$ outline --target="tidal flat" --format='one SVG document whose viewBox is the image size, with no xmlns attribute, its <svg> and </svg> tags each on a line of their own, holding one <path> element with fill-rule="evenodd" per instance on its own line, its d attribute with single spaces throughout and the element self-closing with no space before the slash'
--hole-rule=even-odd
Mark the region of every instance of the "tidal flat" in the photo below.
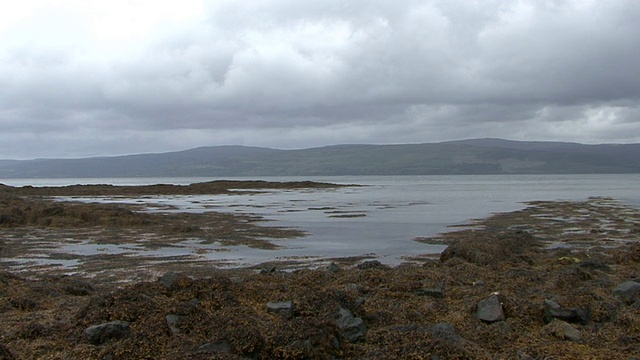
<svg viewBox="0 0 640 360">
<path fill-rule="evenodd" d="M 176 359 L 381 359 L 495 359 L 632 358 L 640 352 L 640 210 L 608 198 L 590 198 L 583 201 L 532 201 L 520 210 L 496 214 L 452 227 L 449 231 L 415 241 L 447 246 L 443 253 L 415 256 L 396 266 L 387 266 L 366 256 L 325 259 L 298 259 L 233 269 L 210 261 L 184 261 L 181 247 L 201 246 L 203 252 L 211 251 L 208 242 L 267 249 L 277 246 L 271 240 L 300 236 L 305 230 L 270 226 L 257 216 L 209 211 L 197 214 L 140 211 L 139 205 L 55 201 L 50 197 L 154 195 L 150 187 L 117 189 L 111 186 L 54 188 L 0 188 L 0 255 L 4 272 L 0 273 L 0 312 L 5 320 L 0 335 L 0 359 L 48 358 L 125 359 L 153 358 Z M 203 186 L 198 190 L 175 189 L 198 192 L 253 191 L 272 187 L 305 186 L 331 189 L 331 184 L 234 183 Z M 63 245 L 86 246 L 86 252 L 51 252 Z M 164 250 L 155 257 L 135 257 L 138 250 Z M 170 186 L 160 186 L 157 193 L 172 193 Z"/>
</svg>

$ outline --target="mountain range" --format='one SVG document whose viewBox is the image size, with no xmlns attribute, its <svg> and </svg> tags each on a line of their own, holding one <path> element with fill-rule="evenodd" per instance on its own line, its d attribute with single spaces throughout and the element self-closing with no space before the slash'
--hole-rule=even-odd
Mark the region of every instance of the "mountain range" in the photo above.
<svg viewBox="0 0 640 360">
<path fill-rule="evenodd" d="M 200 176 L 223 177 L 262 176 L 323 176 L 358 175 L 531 174 L 640 173 L 640 144 L 610 144 L 590 145 L 561 142 L 529 142 L 498 139 L 471 139 L 436 143 L 385 145 L 340 145 L 294 150 L 282 150 L 258 147 L 232 146 L 201 147 L 183 151 L 151 154 L 65 159 L 0 160 L 0 178 L 75 178 L 132 177 L 191 177 Z"/>
</svg>

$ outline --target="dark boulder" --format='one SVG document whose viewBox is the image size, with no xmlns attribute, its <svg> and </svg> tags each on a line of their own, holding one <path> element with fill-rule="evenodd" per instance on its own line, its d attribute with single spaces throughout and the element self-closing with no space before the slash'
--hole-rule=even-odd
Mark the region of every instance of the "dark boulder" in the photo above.
<svg viewBox="0 0 640 360">
<path fill-rule="evenodd" d="M 490 323 L 501 321 L 505 320 L 505 316 L 500 298 L 497 294 L 494 294 L 489 297 L 479 301 L 476 307 L 476 311 L 475 316 L 479 319 L 485 322 Z"/>
<path fill-rule="evenodd" d="M 545 323 L 550 323 L 554 319 L 556 319 L 571 323 L 588 324 L 591 318 L 591 312 L 589 308 L 563 308 L 557 303 L 553 301 L 549 300 L 544 300 L 544 319 Z"/>
<path fill-rule="evenodd" d="M 128 337 L 131 335 L 131 329 L 129 323 L 124 321 L 115 321 L 107 323 L 101 324 L 89 327 L 84 332 L 85 340 L 94 345 L 99 345 L 113 339 L 120 339 Z"/>
<path fill-rule="evenodd" d="M 354 317 L 350 311 L 344 308 L 340 308 L 337 317 L 337 323 L 338 327 L 342 330 L 346 339 L 351 342 L 356 342 L 364 340 L 366 334 L 368 330 L 367 327 L 362 319 L 358 317 Z"/>
<path fill-rule="evenodd" d="M 621 300 L 628 303 L 634 302 L 640 298 L 640 283 L 633 281 L 627 281 L 617 286 L 613 291 L 613 295 L 617 297 Z"/>
</svg>

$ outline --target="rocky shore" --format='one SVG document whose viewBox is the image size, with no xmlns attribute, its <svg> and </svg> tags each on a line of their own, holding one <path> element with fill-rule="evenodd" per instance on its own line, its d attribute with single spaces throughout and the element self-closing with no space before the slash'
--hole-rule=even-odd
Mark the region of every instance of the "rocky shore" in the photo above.
<svg viewBox="0 0 640 360">
<path fill-rule="evenodd" d="M 292 270 L 275 263 L 252 269 L 219 270 L 203 264 L 183 269 L 175 267 L 140 281 L 116 282 L 100 276 L 63 275 L 35 269 L 25 272 L 0 272 L 0 313 L 3 319 L 0 334 L 0 359 L 415 359 L 635 359 L 640 354 L 640 211 L 609 199 L 595 198 L 580 202 L 535 202 L 520 211 L 495 215 L 434 238 L 416 240 L 449 244 L 447 250 L 437 257 L 426 257 L 391 268 L 373 260 L 339 259 L 318 268 Z M 35 214 L 22 224 L 7 221 L 7 210 L 12 202 L 37 201 L 29 194 L 4 194 L 0 250 L 5 258 L 16 242 L 5 238 L 14 231 L 101 227 L 156 229 L 152 218 L 140 218 L 132 223 L 120 223 L 99 212 L 94 223 L 41 222 Z M 75 213 L 65 207 L 61 213 Z M 134 265 L 129 272 L 139 271 Z"/>
</svg>

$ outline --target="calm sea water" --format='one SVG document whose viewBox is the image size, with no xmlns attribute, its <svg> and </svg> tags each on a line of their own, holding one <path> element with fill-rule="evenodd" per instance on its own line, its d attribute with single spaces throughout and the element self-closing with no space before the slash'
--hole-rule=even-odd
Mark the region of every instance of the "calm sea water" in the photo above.
<svg viewBox="0 0 640 360">
<path fill-rule="evenodd" d="M 238 247 L 226 252 L 212 252 L 208 257 L 212 260 L 227 260 L 247 264 L 305 256 L 315 258 L 355 256 L 373 254 L 385 263 L 398 263 L 403 257 L 443 251 L 443 247 L 418 243 L 413 238 L 430 236 L 447 230 L 447 226 L 466 222 L 470 219 L 486 217 L 492 213 L 517 210 L 526 206 L 523 202 L 537 200 L 581 200 L 594 196 L 610 197 L 634 206 L 640 206 L 640 175 L 533 175 L 465 176 L 379 176 L 250 178 L 274 181 L 292 181 L 307 180 L 366 185 L 362 187 L 350 187 L 327 190 L 298 190 L 272 191 L 251 195 L 180 196 L 147 197 L 140 199 L 96 199 L 104 202 L 159 203 L 177 206 L 180 211 L 200 212 L 209 210 L 259 214 L 270 220 L 266 225 L 297 227 L 307 232 L 308 236 L 299 239 L 274 241 L 283 248 L 279 250 L 260 250 Z M 0 179 L 0 183 L 15 186 L 58 186 L 76 184 L 142 185 L 147 184 L 185 184 L 215 180 L 211 178 L 115 178 L 108 179 Z"/>
</svg>

